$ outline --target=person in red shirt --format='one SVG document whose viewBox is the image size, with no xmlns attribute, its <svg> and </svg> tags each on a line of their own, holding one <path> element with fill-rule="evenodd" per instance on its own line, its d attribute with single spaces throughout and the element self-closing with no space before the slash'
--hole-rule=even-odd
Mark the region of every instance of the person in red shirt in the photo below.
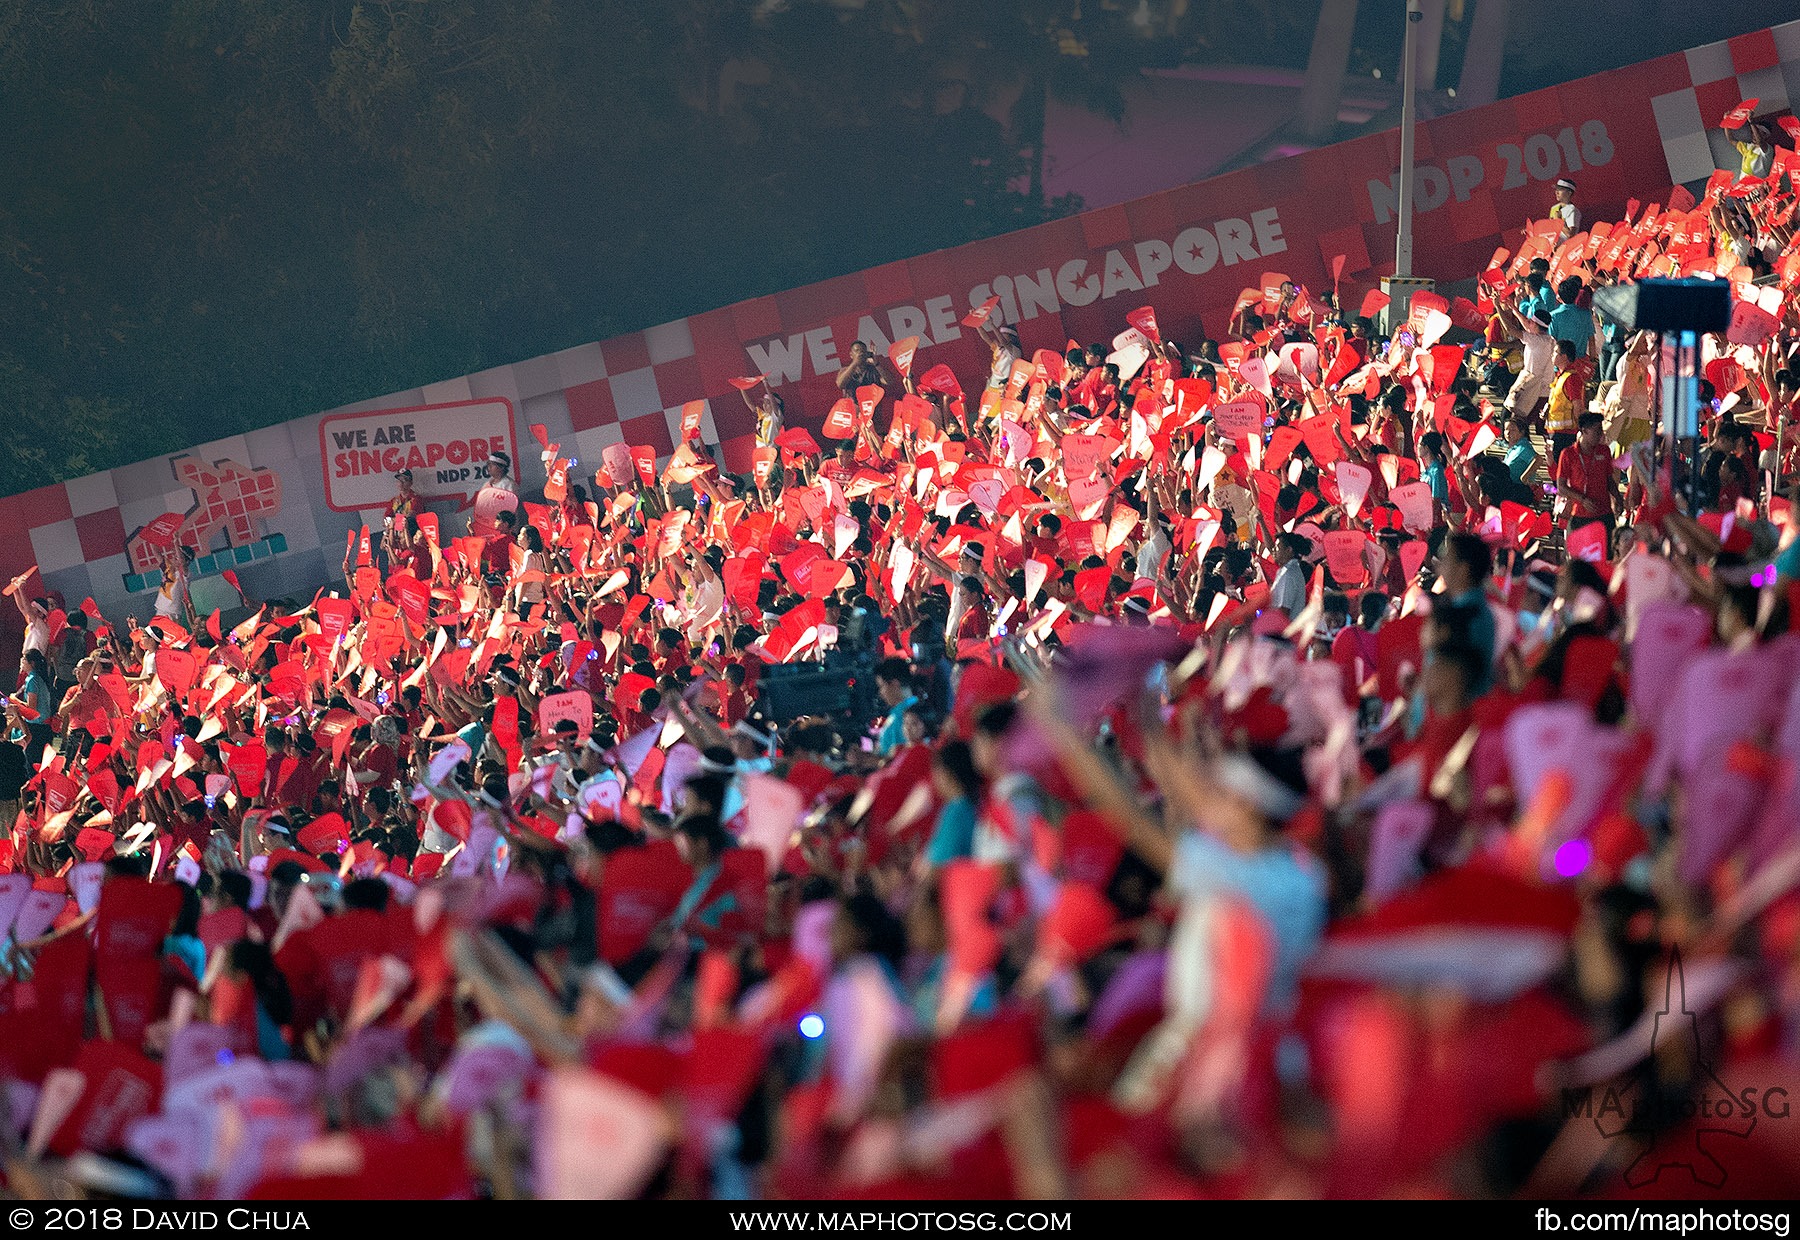
<svg viewBox="0 0 1800 1240">
<path fill-rule="evenodd" d="M 349 1016 L 362 963 L 391 949 L 394 936 L 385 912 L 390 891 L 379 879 L 357 879 L 346 885 L 342 895 L 344 911 L 292 936 L 275 955 L 275 963 L 286 979 L 295 1004 L 295 1028 L 309 1028 L 322 1016 L 329 1015 L 340 1022 Z"/>
<path fill-rule="evenodd" d="M 1370 318 L 1359 316 L 1351 323 L 1349 335 L 1345 339 L 1342 346 L 1342 354 L 1350 359 L 1346 374 L 1354 373 L 1368 363 L 1370 354 L 1369 339 L 1375 328 Z M 1333 369 L 1337 369 L 1335 358 Z"/>
<path fill-rule="evenodd" d="M 1102 378 L 1094 391 L 1090 410 L 1095 416 L 1110 417 L 1118 414 L 1120 385 L 1118 367 L 1112 363 L 1104 363 L 1098 372 Z"/>
<path fill-rule="evenodd" d="M 1053 563 L 1058 560 L 1061 549 L 1060 537 L 1062 526 L 1061 519 L 1053 514 L 1045 513 L 1040 516 L 1036 524 L 1035 533 L 1028 538 L 1025 550 L 1028 557 L 1042 557 Z"/>
<path fill-rule="evenodd" d="M 1077 389 L 1089 372 L 1085 352 L 1077 346 L 1068 349 L 1064 357 L 1064 371 L 1059 387 L 1061 397 L 1065 404 L 1078 402 Z"/>
<path fill-rule="evenodd" d="M 840 490 L 847 488 L 856 471 L 855 455 L 856 445 L 855 440 L 843 440 L 837 446 L 835 456 L 821 467 L 820 475 L 831 480 Z"/>
<path fill-rule="evenodd" d="M 1405 393 L 1395 386 L 1384 393 L 1380 401 L 1369 407 L 1367 436 L 1371 443 L 1384 447 L 1391 454 L 1404 456 L 1406 402 Z"/>
<path fill-rule="evenodd" d="M 664 627 L 657 632 L 657 642 L 652 661 L 658 674 L 680 667 L 687 666 L 690 660 L 689 648 L 680 631 L 671 627 Z"/>
<path fill-rule="evenodd" d="M 724 685 L 718 696 L 720 726 L 728 730 L 749 716 L 750 700 L 745 690 L 746 675 L 744 667 L 736 662 L 724 667 Z"/>
<path fill-rule="evenodd" d="M 416 516 L 410 514 L 397 519 L 396 527 L 391 536 L 391 564 L 394 571 L 407 573 L 422 581 L 429 582 L 434 574 L 434 563 L 430 543 L 419 524 Z"/>
<path fill-rule="evenodd" d="M 277 807 L 293 805 L 304 806 L 310 802 L 316 782 L 310 760 L 311 738 L 307 735 L 308 752 L 300 752 L 284 730 L 271 727 L 265 731 L 264 740 L 267 756 L 264 796 L 265 804 Z"/>
<path fill-rule="evenodd" d="M 1614 462 L 1603 436 L 1603 420 L 1600 414 L 1589 412 L 1578 417 L 1576 442 L 1562 451 L 1556 462 L 1556 484 L 1570 528 L 1579 528 L 1594 521 L 1604 521 L 1610 532 L 1614 510 Z"/>
<path fill-rule="evenodd" d="M 372 724 L 357 728 L 355 739 L 361 743 L 351 759 L 350 776 L 357 800 L 362 800 L 370 788 L 390 786 L 398 777 L 400 735 L 399 720 L 389 714 L 377 717 Z"/>
<path fill-rule="evenodd" d="M 987 606 L 986 594 L 981 578 L 971 575 L 962 577 L 958 587 L 962 593 L 964 606 L 954 636 L 957 644 L 967 641 L 985 641 L 991 634 L 992 626 Z"/>
<path fill-rule="evenodd" d="M 1074 403 L 1086 408 L 1092 413 L 1096 413 L 1101 390 L 1106 382 L 1104 367 L 1104 352 L 1090 346 L 1085 357 L 1086 368 L 1078 381 L 1072 385 L 1065 383 L 1064 388 Z"/>
<path fill-rule="evenodd" d="M 622 732 L 628 735 L 640 732 L 651 725 L 654 711 L 661 705 L 662 695 L 655 687 L 647 687 L 640 691 L 636 702 L 618 702 L 615 706 L 615 714 Z"/>
<path fill-rule="evenodd" d="M 738 666 L 744 671 L 744 689 L 747 696 L 753 699 L 756 694 L 763 665 L 762 660 L 750 653 L 750 649 L 760 637 L 758 630 L 750 625 L 740 625 L 733 634 L 730 642 L 732 657 L 726 662 L 725 667 Z"/>
<path fill-rule="evenodd" d="M 1380 591 L 1370 590 L 1359 598 L 1357 622 L 1340 630 L 1332 641 L 1331 660 L 1342 669 L 1346 703 L 1354 708 L 1360 702 L 1360 687 L 1377 669 L 1378 649 L 1377 632 L 1389 609 L 1389 597 Z"/>
<path fill-rule="evenodd" d="M 512 510 L 504 510 L 496 515 L 496 532 L 488 537 L 481 556 L 481 566 L 484 573 L 494 573 L 505 577 L 511 575 L 511 553 L 517 531 L 517 516 Z"/>
<path fill-rule="evenodd" d="M 1741 460 L 1734 455 L 1725 457 L 1720 463 L 1718 489 L 1717 510 L 1721 513 L 1736 512 L 1739 503 L 1752 495 L 1752 482 Z"/>
</svg>

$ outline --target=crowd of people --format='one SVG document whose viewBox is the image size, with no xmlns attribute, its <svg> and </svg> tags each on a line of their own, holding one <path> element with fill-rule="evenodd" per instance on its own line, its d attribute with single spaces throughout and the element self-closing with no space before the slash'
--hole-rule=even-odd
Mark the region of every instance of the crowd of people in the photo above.
<svg viewBox="0 0 1800 1240">
<path fill-rule="evenodd" d="M 1268 275 L 1195 347 L 1163 338 L 1148 305 L 1111 342 L 1027 351 L 992 302 L 969 315 L 992 353 L 985 376 L 855 346 L 830 411 L 790 409 L 759 375 L 737 381 L 759 424 L 753 473 L 731 476 L 689 417 L 672 457 L 621 443 L 588 480 L 541 431 L 541 474 L 497 455 L 467 534 L 424 505 L 405 473 L 379 528 L 351 535 L 343 578 L 315 596 L 193 615 L 178 559 L 147 623 L 11 583 L 27 642 L 0 759 L 3 1133 L 13 1190 L 192 1196 L 1106 1197 L 1589 1194 L 1787 1191 L 1800 1170 L 1787 1109 L 1800 1047 L 1800 634 L 1794 627 L 1796 347 L 1793 150 L 1755 129 L 1742 170 L 1583 229 L 1574 185 L 1458 298 L 1422 291 L 1405 310 Z M 1658 342 L 1593 312 L 1602 286 L 1671 273 L 1731 281 L 1739 310 L 1703 347 L 1701 453 L 1660 435 Z M 782 715 L 765 689 L 806 663 L 872 679 L 877 708 Z"/>
</svg>

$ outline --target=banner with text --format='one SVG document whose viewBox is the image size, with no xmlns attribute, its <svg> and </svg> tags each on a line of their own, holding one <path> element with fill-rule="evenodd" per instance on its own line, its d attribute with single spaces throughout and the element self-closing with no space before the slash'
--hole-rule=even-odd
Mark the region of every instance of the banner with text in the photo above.
<svg viewBox="0 0 1800 1240">
<path fill-rule="evenodd" d="M 514 454 L 511 403 L 501 397 L 481 400 L 333 415 L 321 419 L 319 427 L 326 501 L 332 511 L 347 512 L 383 507 L 396 493 L 394 474 L 410 469 L 415 490 L 426 499 L 472 498 L 485 482 L 484 466 L 494 450 Z"/>
</svg>

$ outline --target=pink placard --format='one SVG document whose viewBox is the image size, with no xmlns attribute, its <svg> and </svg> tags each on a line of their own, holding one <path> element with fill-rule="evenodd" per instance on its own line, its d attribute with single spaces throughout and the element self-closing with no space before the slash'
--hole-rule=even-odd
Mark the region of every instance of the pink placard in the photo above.
<svg viewBox="0 0 1800 1240">
<path fill-rule="evenodd" d="M 1359 585 L 1367 575 L 1362 555 L 1367 542 L 1367 535 L 1362 530 L 1338 530 L 1324 534 L 1324 549 L 1327 565 L 1340 587 Z"/>
<path fill-rule="evenodd" d="M 1262 406 L 1253 401 L 1235 401 L 1215 408 L 1213 414 L 1214 424 L 1221 433 L 1235 440 L 1259 432 L 1264 414 Z"/>
<path fill-rule="evenodd" d="M 1428 532 L 1433 526 L 1433 499 L 1429 486 L 1422 480 L 1401 485 L 1391 490 L 1390 498 L 1400 511 L 1405 529 L 1415 532 Z"/>
<path fill-rule="evenodd" d="M 1709 641 L 1712 625 L 1710 616 L 1698 607 L 1655 602 L 1643 609 L 1630 649 L 1632 670 L 1630 692 L 1632 710 L 1640 727 L 1656 731 L 1686 662 Z"/>
<path fill-rule="evenodd" d="M 591 695 L 584 690 L 574 689 L 545 697 L 540 704 L 537 721 L 539 733 L 546 737 L 553 735 L 556 725 L 565 720 L 573 720 L 577 725 L 579 743 L 585 743 L 591 732 L 593 720 L 593 705 Z"/>
</svg>

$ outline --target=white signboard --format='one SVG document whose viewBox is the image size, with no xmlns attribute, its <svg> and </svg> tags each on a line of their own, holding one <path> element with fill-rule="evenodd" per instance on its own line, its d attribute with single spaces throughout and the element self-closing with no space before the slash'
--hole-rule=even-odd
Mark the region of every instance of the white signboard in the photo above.
<svg viewBox="0 0 1800 1240">
<path fill-rule="evenodd" d="M 350 512 L 384 507 L 397 492 L 393 474 L 411 469 L 416 492 L 426 499 L 453 497 L 469 501 L 485 482 L 485 462 L 492 451 L 506 451 L 517 467 L 511 402 L 499 397 L 410 408 L 331 415 L 322 419 L 319 428 L 327 504 L 333 511 Z"/>
</svg>

